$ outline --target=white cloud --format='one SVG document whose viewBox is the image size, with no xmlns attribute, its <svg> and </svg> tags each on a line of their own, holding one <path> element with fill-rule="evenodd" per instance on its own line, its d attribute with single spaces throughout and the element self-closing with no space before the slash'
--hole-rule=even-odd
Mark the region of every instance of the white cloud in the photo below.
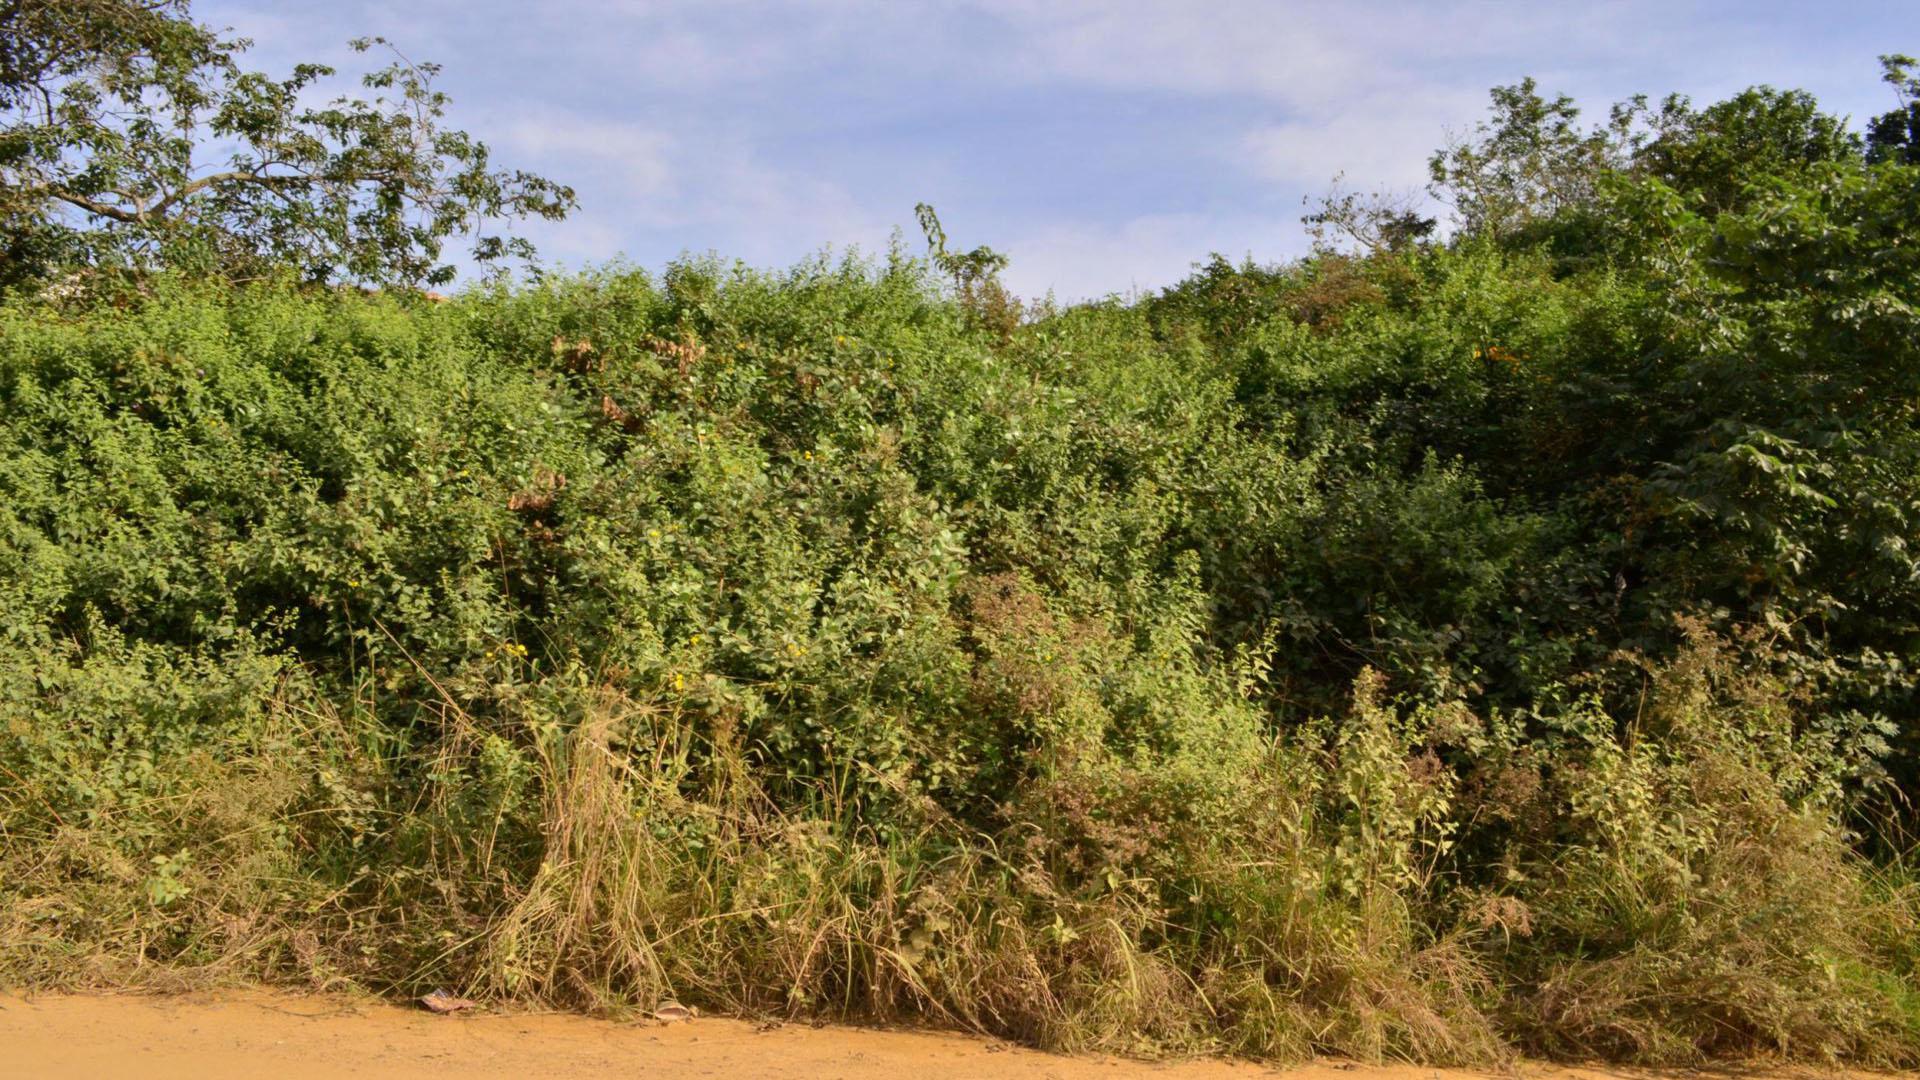
<svg viewBox="0 0 1920 1080">
<path fill-rule="evenodd" d="M 482 118 L 476 127 L 491 132 L 503 162 L 563 179 L 577 188 L 582 206 L 562 224 L 527 223 L 519 229 L 549 257 L 568 263 L 603 262 L 639 250 L 664 259 L 683 246 L 698 251 L 710 249 L 759 263 L 780 263 L 828 245 L 882 246 L 891 226 L 871 213 L 839 182 L 778 166 L 757 151 L 750 136 L 736 131 L 666 131 L 626 121 L 594 117 L 556 108 L 538 106 Z"/>
<path fill-rule="evenodd" d="M 622 195 L 638 198 L 667 198 L 675 191 L 675 138 L 669 134 L 616 119 L 591 117 L 550 106 L 522 109 L 483 125 L 496 145 L 512 153 L 515 162 L 535 171 L 555 171 L 587 163 L 599 179 L 615 183 Z"/>
<path fill-rule="evenodd" d="M 1184 93 L 1252 96 L 1283 107 L 1327 109 L 1391 85 L 1417 93 L 1438 83 L 1483 87 L 1513 76 L 1511 64 L 1619 62 L 1644 55 L 1656 44 L 1672 46 L 1686 28 L 1681 15 L 1698 4 L 1685 0 L 1618 0 L 1607 4 L 1504 3 L 1479 0 L 1409 3 L 1386 0 L 1353 0 L 1340 4 L 1246 0 L 1170 3 L 1159 0 L 974 0 L 975 5 L 1017 29 L 1023 66 L 1036 75 L 1120 87 L 1151 88 Z"/>
<path fill-rule="evenodd" d="M 1250 129 L 1227 152 L 1241 167 L 1262 178 L 1314 192 L 1327 186 L 1335 174 L 1344 173 L 1347 183 L 1370 189 L 1414 188 L 1425 184 L 1427 158 L 1442 142 L 1448 130 L 1461 128 L 1484 107 L 1484 93 L 1460 91 L 1427 95 L 1412 99 L 1399 94 L 1377 95 L 1332 109 Z"/>
<path fill-rule="evenodd" d="M 1009 248 L 1012 258 L 1004 279 L 1016 294 L 1035 298 L 1052 291 L 1064 302 L 1149 291 L 1173 284 L 1191 274 L 1194 265 L 1215 251 L 1235 261 L 1250 255 L 1259 257 L 1299 247 L 1301 234 L 1297 222 L 1251 216 L 1180 213 L 1138 216 L 1113 225 L 1090 223 L 1046 225 L 1014 236 Z"/>
<path fill-rule="evenodd" d="M 1019 50 L 1022 66 L 1048 78 L 1101 85 L 1196 94 L 1253 94 L 1281 104 L 1298 104 L 1328 100 L 1366 60 L 1365 53 L 1309 15 L 1274 3 L 1239 2 L 1199 5 L 1093 0 L 981 0 L 980 7 L 1014 25 L 1023 44 Z"/>
<path fill-rule="evenodd" d="M 832 243 L 878 248 L 921 196 L 973 219 L 961 232 L 1007 250 L 1016 289 L 1081 297 L 1170 283 L 1210 250 L 1275 258 L 1301 252 L 1300 203 L 1342 172 L 1353 189 L 1420 187 L 1429 151 L 1484 114 L 1487 87 L 1535 73 L 1547 90 L 1572 92 L 1594 111 L 1634 91 L 1686 90 L 1708 99 L 1754 81 L 1813 82 L 1824 100 L 1862 116 L 1876 102 L 1870 56 L 1897 20 L 1887 13 L 1846 22 L 1801 20 L 1797 34 L 1726 0 L 1613 0 L 1609 3 L 1349 0 L 1339 5 L 1288 0 L 563 0 L 531 7 L 494 0 L 349 1 L 296 6 L 262 0 L 195 0 L 196 15 L 261 38 L 256 63 L 279 71 L 296 59 L 340 59 L 346 37 L 385 32 L 417 56 L 443 61 L 455 105 L 448 121 L 493 143 L 499 162 L 574 184 L 583 210 L 566 224 L 528 223 L 545 250 L 568 259 L 605 259 L 623 251 L 651 266 L 685 246 L 780 265 Z M 369 58 L 347 58 L 346 71 L 364 70 Z"/>
</svg>

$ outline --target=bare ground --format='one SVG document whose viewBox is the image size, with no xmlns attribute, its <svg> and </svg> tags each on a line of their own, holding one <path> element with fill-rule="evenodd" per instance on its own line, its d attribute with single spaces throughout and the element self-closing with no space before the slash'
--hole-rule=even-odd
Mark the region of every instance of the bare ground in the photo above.
<svg viewBox="0 0 1920 1080">
<path fill-rule="evenodd" d="M 1488 1075 L 1408 1066 L 1322 1062 L 1285 1070 L 1214 1060 L 1150 1063 L 1044 1054 L 977 1038 L 943 1033 L 797 1025 L 767 1026 L 739 1020 L 704 1018 L 671 1024 L 598 1020 L 573 1015 L 460 1013 L 446 1017 L 353 998 L 241 992 L 169 997 L 80 995 L 0 996 L 0 1075 L 8 1078 L 135 1077 L 145 1080 L 236 1080 L 240 1078 L 403 1078 L 407 1080 L 471 1080 L 483 1077 L 597 1078 L 640 1077 L 679 1080 L 698 1077 L 837 1078 L 844 1080 L 940 1080 L 981 1077 L 1131 1080 L 1234 1080 L 1278 1076 L 1309 1080 L 1463 1080 Z M 1603 1080 L 1610 1077 L 1650 1078 L 1662 1074 L 1526 1065 L 1518 1073 L 1529 1080 Z M 1789 1074 L 1741 1073 L 1742 1080 Z"/>
</svg>

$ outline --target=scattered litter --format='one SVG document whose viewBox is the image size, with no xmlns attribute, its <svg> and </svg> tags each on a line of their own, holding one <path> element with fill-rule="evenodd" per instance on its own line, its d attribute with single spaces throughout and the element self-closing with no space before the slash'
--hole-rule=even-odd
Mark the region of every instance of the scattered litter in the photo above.
<svg viewBox="0 0 1920 1080">
<path fill-rule="evenodd" d="M 698 1016 L 698 1010 L 682 1005 L 676 1001 L 669 999 L 660 1003 L 652 1014 L 655 1019 L 663 1023 L 673 1023 L 691 1020 Z"/>
<path fill-rule="evenodd" d="M 471 1000 L 454 996 L 442 987 L 418 999 L 419 1003 L 430 1012 L 441 1015 L 477 1008 L 477 1003 Z"/>
</svg>

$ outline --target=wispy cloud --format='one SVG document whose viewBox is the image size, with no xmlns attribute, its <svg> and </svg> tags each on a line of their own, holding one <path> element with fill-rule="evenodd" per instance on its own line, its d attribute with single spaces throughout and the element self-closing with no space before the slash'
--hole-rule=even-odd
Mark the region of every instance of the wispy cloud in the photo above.
<svg viewBox="0 0 1920 1080">
<path fill-rule="evenodd" d="M 1299 228 L 1291 219 L 1187 213 L 1183 214 L 1145 215 L 1115 223 L 1082 223 L 1046 225 L 1020 235 L 1013 249 L 1015 258 L 1007 273 L 1008 285 L 1021 295 L 1040 296 L 1052 291 L 1063 301 L 1146 292 L 1177 280 L 1214 252 L 1235 260 L 1259 253 L 1267 253 L 1296 244 Z"/>
<path fill-rule="evenodd" d="M 1350 182 L 1372 188 L 1418 187 L 1426 180 L 1426 160 L 1448 130 L 1464 127 L 1485 102 L 1484 92 L 1459 90 L 1433 93 L 1410 100 L 1401 95 L 1375 95 L 1336 107 L 1304 113 L 1297 118 L 1251 128 L 1227 153 L 1232 163 L 1264 179 L 1311 191 L 1328 185 L 1335 173 L 1344 174 Z"/>
<path fill-rule="evenodd" d="M 923 198 L 936 202 L 964 241 L 1008 249 L 1017 288 L 1074 298 L 1169 284 L 1210 251 L 1278 259 L 1301 251 L 1300 204 L 1342 171 L 1355 188 L 1419 186 L 1429 151 L 1483 112 L 1486 88 L 1531 74 L 1597 108 L 1635 92 L 1689 91 L 1707 98 L 1758 81 L 1810 86 L 1837 109 L 1863 116 L 1882 104 L 1872 69 L 1876 52 L 1920 46 L 1905 0 L 1861 0 L 1842 19 L 1788 0 L 1618 0 L 1605 4 L 1438 0 L 1429 3 L 1117 0 L 563 0 L 530 7 L 501 0 L 341 0 L 331 5 L 289 5 L 263 0 L 197 0 L 198 17 L 258 38 L 260 63 L 282 69 L 303 58 L 357 67 L 344 41 L 361 33 L 390 35 L 414 56 L 443 62 L 453 120 L 494 144 L 500 160 L 574 184 L 584 207 L 574 221 L 526 228 L 550 255 L 573 262 L 625 254 L 645 265 L 709 248 L 760 263 L 787 263 L 829 243 L 877 248 Z"/>
<path fill-rule="evenodd" d="M 621 194 L 642 200 L 674 196 L 676 187 L 675 138 L 670 134 L 622 120 L 587 116 L 548 105 L 513 110 L 488 128 L 495 143 L 535 169 L 583 166 L 594 171 L 596 179 L 616 185 Z"/>
</svg>

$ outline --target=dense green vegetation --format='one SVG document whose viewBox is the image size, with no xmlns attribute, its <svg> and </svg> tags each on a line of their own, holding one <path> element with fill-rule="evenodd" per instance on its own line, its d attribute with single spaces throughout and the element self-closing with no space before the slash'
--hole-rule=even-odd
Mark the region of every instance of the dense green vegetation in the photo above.
<svg viewBox="0 0 1920 1080">
<path fill-rule="evenodd" d="M 494 168 L 487 144 L 443 124 L 448 98 L 433 86 L 437 65 L 412 61 L 383 38 L 352 41 L 356 53 L 380 49 L 391 63 L 360 78 L 367 97 L 344 95 L 315 104 L 331 68 L 308 62 L 281 78 L 243 66 L 247 43 L 193 22 L 184 0 L 0 0 L 0 288 L 47 280 L 76 269 L 138 272 L 158 267 L 236 281 L 290 274 L 320 280 L 343 274 L 364 283 L 411 284 L 452 281 L 455 268 L 440 261 L 448 238 L 467 236 L 476 262 L 533 253 L 525 239 L 488 231 L 503 217 L 562 217 L 575 206 L 572 189 L 527 172 Z"/>
<path fill-rule="evenodd" d="M 929 209 L 930 258 L 819 260 L 776 274 L 703 260 L 473 285 L 449 302 L 317 285 L 314 262 L 246 283 L 208 275 L 208 250 L 245 251 L 232 277 L 257 278 L 275 251 L 168 226 L 109 259 L 126 223 L 47 216 L 20 183 L 7 192 L 23 245 L 94 253 L 21 276 L 0 306 L 0 982 L 31 985 L 266 979 L 620 1008 L 665 997 L 752 1013 L 921 1018 L 1061 1047 L 1496 1062 L 1515 1052 L 1670 1062 L 1753 1053 L 1920 1064 L 1920 886 L 1906 863 L 1920 750 L 1912 667 L 1920 661 L 1920 194 L 1909 61 L 1887 62 L 1901 105 L 1859 136 L 1803 95 L 1761 88 L 1717 105 L 1629 103 L 1597 130 L 1528 84 L 1498 90 L 1489 125 L 1433 159 L 1451 233 L 1393 199 L 1335 197 L 1314 224 L 1359 245 L 1272 267 L 1214 262 L 1141 302 L 1024 307 L 997 284 L 998 253 L 951 254 Z M 386 269 L 418 279 L 432 254 L 406 242 Z"/>
</svg>

